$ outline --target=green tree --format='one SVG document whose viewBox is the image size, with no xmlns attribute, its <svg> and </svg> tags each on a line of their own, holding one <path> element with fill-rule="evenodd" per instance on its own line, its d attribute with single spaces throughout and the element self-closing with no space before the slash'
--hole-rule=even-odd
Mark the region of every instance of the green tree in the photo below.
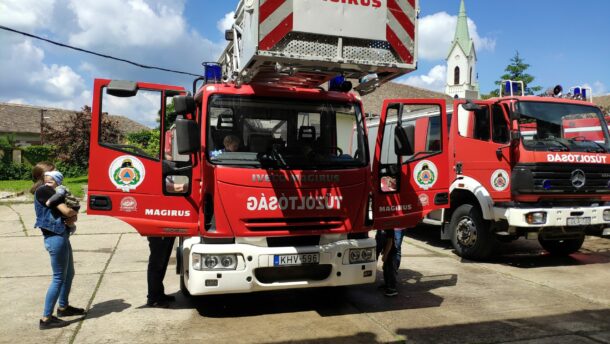
<svg viewBox="0 0 610 344">
<path fill-rule="evenodd" d="M 60 162 L 64 169 L 72 169 L 75 171 L 84 171 L 88 168 L 89 156 L 89 149 L 91 126 L 91 108 L 85 105 L 80 112 L 76 112 L 71 115 L 69 119 L 60 126 L 54 127 L 45 122 L 45 141 L 55 146 L 58 161 Z M 121 135 L 117 122 L 105 116 L 101 125 L 102 126 L 100 141 L 105 142 L 119 142 Z"/>
<path fill-rule="evenodd" d="M 535 78 L 535 77 L 531 75 L 526 72 L 530 65 L 526 63 L 524 59 L 520 55 L 517 50 L 515 56 L 509 61 L 511 62 L 505 69 L 506 73 L 501 76 L 499 80 L 494 83 L 499 87 L 488 94 L 482 97 L 485 99 L 493 97 L 499 97 L 500 93 L 498 88 L 503 87 L 502 80 L 506 80 L 521 81 L 524 83 L 526 94 L 538 92 L 543 88 L 539 86 L 531 86 Z"/>
</svg>

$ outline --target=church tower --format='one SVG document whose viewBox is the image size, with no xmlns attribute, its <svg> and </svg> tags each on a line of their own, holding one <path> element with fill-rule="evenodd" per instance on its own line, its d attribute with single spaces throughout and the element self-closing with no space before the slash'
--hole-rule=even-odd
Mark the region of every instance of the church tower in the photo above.
<svg viewBox="0 0 610 344">
<path fill-rule="evenodd" d="M 476 54 L 473 40 L 470 38 L 464 1 L 465 0 L 461 0 L 459 14 L 454 38 L 447 59 L 447 65 L 446 94 L 452 97 L 471 99 L 479 99 L 479 87 L 477 79 L 476 64 Z"/>
</svg>

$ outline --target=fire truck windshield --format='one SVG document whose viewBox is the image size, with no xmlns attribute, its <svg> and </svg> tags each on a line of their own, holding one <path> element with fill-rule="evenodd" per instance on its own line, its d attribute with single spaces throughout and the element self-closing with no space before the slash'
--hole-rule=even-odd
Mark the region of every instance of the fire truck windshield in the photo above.
<svg viewBox="0 0 610 344">
<path fill-rule="evenodd" d="M 519 115 L 519 127 L 524 146 L 527 150 L 542 151 L 564 151 L 587 152 L 605 153 L 610 151 L 610 143 L 608 129 L 610 118 L 604 117 L 599 108 L 592 106 L 575 104 L 533 101 L 521 101 L 516 104 L 515 108 Z"/>
<path fill-rule="evenodd" d="M 301 169 L 330 169 L 363 167 L 367 166 L 366 146 L 360 109 L 357 104 L 320 101 L 311 101 L 232 96 L 216 95 L 209 100 L 207 124 L 207 157 L 211 163 L 225 165 L 246 166 L 266 168 Z M 358 135 L 352 134 L 354 129 Z"/>
</svg>

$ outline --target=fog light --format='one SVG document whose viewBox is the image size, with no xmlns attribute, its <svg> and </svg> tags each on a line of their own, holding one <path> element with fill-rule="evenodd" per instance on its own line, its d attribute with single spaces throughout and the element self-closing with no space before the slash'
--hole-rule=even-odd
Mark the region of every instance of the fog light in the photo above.
<svg viewBox="0 0 610 344">
<path fill-rule="evenodd" d="M 349 263 L 352 264 L 371 262 L 375 260 L 375 248 L 366 248 L 362 249 L 350 249 L 349 256 Z"/>
<path fill-rule="evenodd" d="M 603 213 L 603 217 L 604 221 L 610 221 L 610 209 L 605 209 Z"/>
<path fill-rule="evenodd" d="M 546 212 L 532 212 L 525 215 L 526 221 L 529 224 L 534 225 L 538 225 L 545 224 L 547 215 Z"/>
</svg>

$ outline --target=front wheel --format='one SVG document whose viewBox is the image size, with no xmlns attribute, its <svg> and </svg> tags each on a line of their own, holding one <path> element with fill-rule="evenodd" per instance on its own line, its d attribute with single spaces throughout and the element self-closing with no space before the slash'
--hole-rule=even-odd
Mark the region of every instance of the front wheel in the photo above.
<svg viewBox="0 0 610 344">
<path fill-rule="evenodd" d="M 491 254 L 495 245 L 495 239 L 493 233 L 491 233 L 489 221 L 484 220 L 479 207 L 468 204 L 460 205 L 453 213 L 450 221 L 451 241 L 454 248 L 459 256 L 464 258 L 476 260 L 482 260 L 488 258 Z"/>
<path fill-rule="evenodd" d="M 584 233 L 581 237 L 574 239 L 555 240 L 543 239 L 540 236 L 538 240 L 541 246 L 547 251 L 553 255 L 562 256 L 566 256 L 576 252 L 581 248 L 583 244 L 585 239 Z"/>
</svg>

